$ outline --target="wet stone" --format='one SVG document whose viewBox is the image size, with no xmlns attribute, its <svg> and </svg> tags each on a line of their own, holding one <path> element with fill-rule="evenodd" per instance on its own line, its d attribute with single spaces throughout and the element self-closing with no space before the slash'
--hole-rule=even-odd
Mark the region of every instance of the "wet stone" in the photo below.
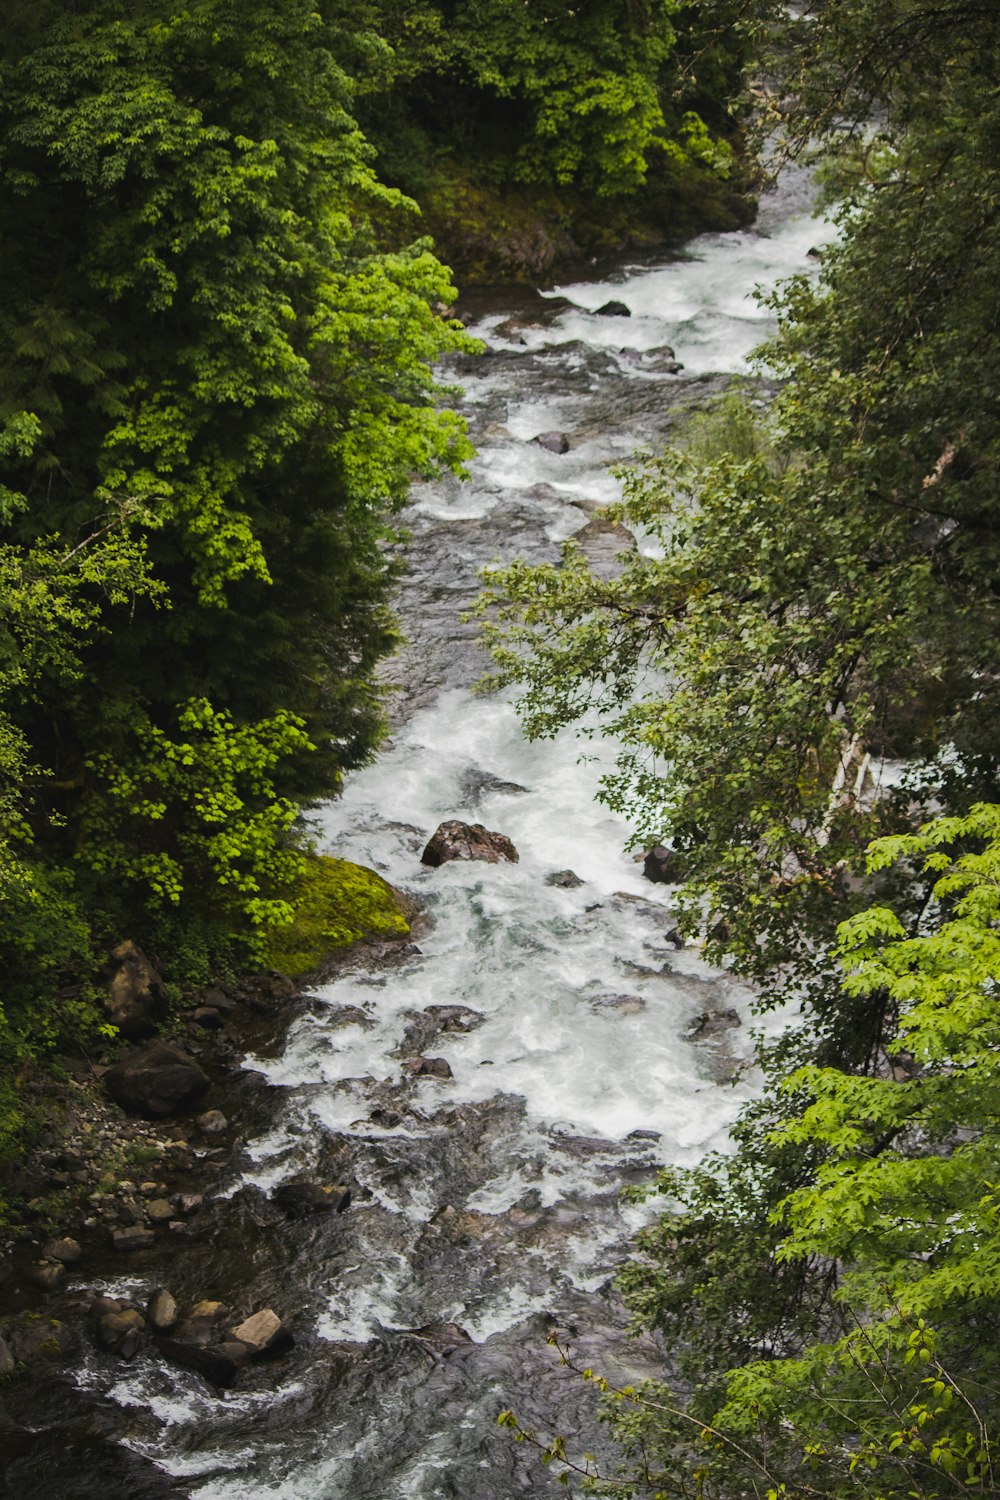
<svg viewBox="0 0 1000 1500">
<path fill-rule="evenodd" d="M 82 1248 L 76 1239 L 69 1237 L 63 1237 L 50 1240 L 43 1246 L 42 1255 L 46 1259 L 59 1261 L 66 1265 L 75 1264 L 80 1258 L 82 1254 Z"/>
<path fill-rule="evenodd" d="M 150 1326 L 158 1332 L 165 1332 L 174 1326 L 178 1318 L 178 1307 L 175 1299 L 168 1289 L 161 1287 L 154 1291 L 148 1302 L 146 1315 Z"/>
<path fill-rule="evenodd" d="M 428 1076 L 443 1080 L 451 1079 L 453 1076 L 451 1068 L 446 1059 L 438 1057 L 431 1057 L 420 1056 L 408 1059 L 403 1064 L 403 1072 L 412 1077 L 421 1077 Z"/>
<path fill-rule="evenodd" d="M 550 873 L 545 879 L 545 885 L 570 889 L 582 886 L 585 882 L 570 869 Z"/>
<path fill-rule="evenodd" d="M 536 445 L 556 455 L 563 455 L 569 452 L 570 444 L 565 434 L 558 431 L 548 431 L 536 435 L 531 441 Z"/>
<path fill-rule="evenodd" d="M 153 1244 L 155 1240 L 155 1236 L 152 1231 L 139 1225 L 133 1225 L 112 1232 L 112 1242 L 115 1250 L 121 1252 L 131 1251 L 147 1247 Z"/>
<path fill-rule="evenodd" d="M 425 1014 L 431 1017 L 439 1026 L 441 1030 L 462 1033 L 469 1033 L 485 1022 L 485 1016 L 470 1007 L 459 1005 L 433 1005 L 425 1008 Z"/>
<path fill-rule="evenodd" d="M 149 1202 L 146 1207 L 146 1213 L 151 1222 L 158 1223 L 168 1223 L 174 1216 L 174 1208 L 168 1200 L 159 1197 Z"/>
<path fill-rule="evenodd" d="M 345 1211 L 351 1200 L 351 1190 L 344 1186 L 295 1181 L 279 1185 L 272 1194 L 272 1199 L 290 1218 L 302 1218 L 317 1214 Z"/>
<path fill-rule="evenodd" d="M 229 1122 L 221 1111 L 216 1108 L 205 1112 L 197 1117 L 196 1124 L 199 1130 L 204 1134 L 211 1136 L 221 1134 L 228 1129 Z"/>
<path fill-rule="evenodd" d="M 62 1283 L 66 1276 L 66 1266 L 58 1261 L 46 1261 L 34 1262 L 24 1269 L 23 1279 L 33 1286 L 45 1291 L 52 1291 Z"/>
</svg>

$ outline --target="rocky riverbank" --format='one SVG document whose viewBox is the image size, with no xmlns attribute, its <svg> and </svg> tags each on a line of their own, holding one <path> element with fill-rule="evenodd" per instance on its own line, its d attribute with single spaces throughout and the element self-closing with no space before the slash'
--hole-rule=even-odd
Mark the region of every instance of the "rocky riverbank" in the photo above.
<svg viewBox="0 0 1000 1500">
<path fill-rule="evenodd" d="M 309 1004 L 303 986 L 274 970 L 191 993 L 167 1016 L 164 986 L 146 957 L 130 942 L 113 954 L 108 975 L 108 1012 L 134 1044 L 125 1056 L 69 1057 L 28 1086 L 47 1121 L 22 1161 L 6 1173 L 9 1216 L 0 1265 L 0 1494 L 46 1497 L 60 1490 L 58 1452 L 86 1454 L 90 1479 L 112 1476 L 132 1494 L 177 1493 L 120 1444 L 120 1428 L 101 1401 L 92 1402 L 71 1376 L 92 1349 L 102 1357 L 129 1361 L 143 1348 L 174 1364 L 198 1371 L 217 1390 L 232 1385 L 244 1365 L 287 1357 L 295 1336 L 274 1308 L 242 1305 L 229 1251 L 240 1236 L 217 1189 L 266 1113 L 266 1086 L 242 1065 L 247 1051 L 278 1049 L 289 1022 Z M 286 1184 L 267 1206 L 274 1224 L 347 1208 L 351 1191 L 340 1183 Z M 354 944 L 324 964 L 325 978 L 352 965 L 375 968 L 415 950 L 405 929 L 394 939 Z M 179 1275 L 177 1298 L 165 1283 L 143 1298 L 106 1296 L 105 1288 L 126 1278 L 167 1282 L 171 1262 L 181 1265 L 197 1246 L 209 1251 L 198 1292 L 187 1267 Z M 44 1466 L 33 1462 L 37 1448 L 45 1450 Z"/>
</svg>

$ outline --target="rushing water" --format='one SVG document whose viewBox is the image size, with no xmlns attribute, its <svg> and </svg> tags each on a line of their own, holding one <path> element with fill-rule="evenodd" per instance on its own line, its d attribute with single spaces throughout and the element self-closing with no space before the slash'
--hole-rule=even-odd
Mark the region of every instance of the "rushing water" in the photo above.
<svg viewBox="0 0 1000 1500">
<path fill-rule="evenodd" d="M 395 665 L 399 710 L 392 744 L 317 821 L 325 848 L 371 865 L 421 899 L 432 919 L 415 952 L 319 988 L 276 1054 L 248 1060 L 266 1103 L 238 1173 L 220 1183 L 219 1235 L 189 1268 L 178 1252 L 173 1287 L 221 1296 L 206 1280 L 212 1266 L 247 1309 L 266 1303 L 291 1318 L 300 1340 L 286 1366 L 256 1367 L 226 1396 L 146 1355 L 127 1367 L 93 1354 L 80 1379 L 127 1413 L 126 1441 L 173 1476 L 177 1493 L 211 1500 L 273 1495 L 284 1500 L 495 1500 L 562 1492 L 530 1456 L 495 1428 L 502 1406 L 595 1448 L 589 1395 L 544 1344 L 551 1326 L 612 1375 L 652 1372 L 661 1356 L 652 1341 L 626 1341 L 609 1278 L 644 1210 L 622 1208 L 618 1190 L 665 1162 L 690 1162 L 725 1142 L 727 1128 L 756 1083 L 746 1065 L 747 994 L 671 941 L 669 900 L 624 850 L 628 828 L 593 800 L 606 750 L 566 735 L 528 745 L 506 698 L 476 698 L 469 689 L 485 665 L 462 611 L 476 591 L 477 569 L 497 556 L 557 557 L 559 543 L 618 491 L 609 466 L 666 438 L 681 416 L 720 388 L 767 329 L 752 288 L 803 268 L 817 232 L 800 178 L 766 202 L 755 230 L 697 240 L 682 259 L 621 266 L 607 278 L 478 304 L 473 329 L 490 347 L 482 360 L 461 360 L 462 404 L 481 449 L 469 481 L 421 486 L 410 505 L 410 570 L 401 605 L 410 640 Z M 482 822 L 511 836 L 521 855 L 518 865 L 421 867 L 420 850 L 438 821 L 452 816 Z M 264 1194 L 284 1178 L 351 1181 L 355 1200 L 346 1215 L 277 1226 Z M 404 1077 L 403 1059 L 420 1052 L 447 1059 L 450 1079 Z M 469 1006 L 471 1029 L 441 1029 L 430 1006 Z M 529 440 L 550 428 L 566 432 L 570 451 L 550 454 Z M 611 297 L 630 305 L 630 319 L 595 313 Z M 665 345 L 673 348 L 684 372 L 665 374 Z"/>
</svg>

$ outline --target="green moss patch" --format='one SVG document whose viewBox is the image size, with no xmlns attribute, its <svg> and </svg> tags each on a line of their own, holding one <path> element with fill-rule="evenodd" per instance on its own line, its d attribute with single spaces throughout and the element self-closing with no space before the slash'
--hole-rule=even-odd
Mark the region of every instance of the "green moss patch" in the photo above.
<svg viewBox="0 0 1000 1500">
<path fill-rule="evenodd" d="M 352 862 L 327 856 L 312 857 L 301 880 L 290 899 L 296 914 L 290 925 L 274 930 L 267 942 L 266 959 L 271 966 L 296 978 L 317 968 L 333 954 L 359 942 L 408 937 L 410 929 L 399 895 L 388 882 L 371 870 Z"/>
</svg>

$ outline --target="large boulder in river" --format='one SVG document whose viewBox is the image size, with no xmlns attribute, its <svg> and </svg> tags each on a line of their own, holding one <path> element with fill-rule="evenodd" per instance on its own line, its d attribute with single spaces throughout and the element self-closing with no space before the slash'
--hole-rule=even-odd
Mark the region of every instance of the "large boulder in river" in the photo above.
<svg viewBox="0 0 1000 1500">
<path fill-rule="evenodd" d="M 533 443 L 554 454 L 563 455 L 569 451 L 570 444 L 565 434 L 559 431 L 547 431 L 537 435 L 532 439 Z"/>
<path fill-rule="evenodd" d="M 493 863 L 518 862 L 519 856 L 511 840 L 502 834 L 488 830 L 481 824 L 468 824 L 458 820 L 449 820 L 440 824 L 423 851 L 420 862 L 433 868 L 451 861 L 477 861 Z"/>
<path fill-rule="evenodd" d="M 643 876 L 653 883 L 676 884 L 684 879 L 684 866 L 683 857 L 676 851 L 666 846 L 658 844 L 651 847 L 643 856 Z"/>
<path fill-rule="evenodd" d="M 144 953 L 134 942 L 124 941 L 112 950 L 107 973 L 107 995 L 105 1009 L 109 1019 L 128 1040 L 139 1041 L 156 1034 L 159 1022 L 167 1014 L 168 996 L 162 980 Z"/>
<path fill-rule="evenodd" d="M 210 1085 L 210 1080 L 194 1059 L 171 1044 L 156 1041 L 134 1052 L 110 1068 L 104 1075 L 104 1083 L 112 1098 L 127 1110 L 147 1118 L 163 1118 L 183 1109 L 205 1093 Z"/>
<path fill-rule="evenodd" d="M 301 1180 L 282 1183 L 271 1193 L 272 1201 L 290 1217 L 297 1219 L 325 1213 L 344 1212 L 351 1202 L 351 1193 L 348 1187 L 338 1184 L 322 1184 Z"/>
</svg>

